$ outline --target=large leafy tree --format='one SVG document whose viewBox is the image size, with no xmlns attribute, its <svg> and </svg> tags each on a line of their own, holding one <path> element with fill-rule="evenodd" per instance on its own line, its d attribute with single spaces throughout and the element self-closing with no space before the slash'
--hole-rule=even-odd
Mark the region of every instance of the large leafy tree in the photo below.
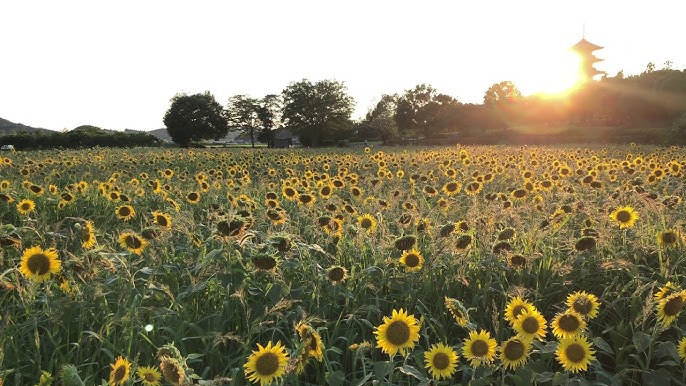
<svg viewBox="0 0 686 386">
<path fill-rule="evenodd" d="M 164 117 L 163 121 L 173 142 L 185 147 L 204 139 L 218 139 L 225 136 L 228 132 L 229 127 L 225 116 L 223 107 L 218 103 L 210 92 L 206 91 L 205 93 L 201 93 L 190 95 L 184 93 L 175 95 L 171 100 L 171 104 Z"/>
<path fill-rule="evenodd" d="M 257 114 L 258 114 L 258 118 L 261 124 L 261 130 L 258 135 L 258 139 L 263 142 L 267 143 L 270 148 L 273 144 L 274 140 L 273 130 L 279 127 L 282 121 L 283 107 L 283 103 L 281 95 L 271 94 L 267 94 L 260 102 Z"/>
<path fill-rule="evenodd" d="M 491 112 L 491 126 L 498 127 L 505 127 L 517 120 L 517 116 L 521 109 L 523 99 L 521 93 L 515 84 L 511 81 L 503 81 L 494 84 L 487 90 L 484 96 L 484 104 Z"/>
<path fill-rule="evenodd" d="M 230 130 L 242 130 L 250 136 L 252 148 L 255 146 L 256 131 L 260 128 L 260 121 L 259 116 L 260 102 L 258 99 L 243 95 L 237 95 L 230 97 L 227 106 L 226 113 Z"/>
<path fill-rule="evenodd" d="M 360 138 L 379 138 L 386 142 L 398 138 L 398 130 L 395 118 L 399 96 L 396 94 L 383 94 L 375 107 L 369 110 L 366 116 L 358 126 L 359 134 Z"/>
<path fill-rule="evenodd" d="M 444 130 L 440 123 L 443 115 L 447 107 L 452 106 L 457 106 L 458 102 L 453 97 L 443 94 L 438 93 L 437 90 L 430 85 L 424 84 L 419 84 L 413 89 L 407 90 L 398 101 L 395 118 L 400 133 L 404 136 L 416 136 L 421 134 L 428 138 L 433 134 Z"/>
<path fill-rule="evenodd" d="M 352 123 L 350 119 L 355 104 L 353 98 L 347 94 L 346 86 L 341 82 L 333 80 L 324 80 L 314 83 L 306 79 L 292 83 L 282 92 L 284 102 L 283 117 L 285 127 L 300 137 L 300 141 L 305 145 L 317 146 L 322 140 L 339 138 L 344 132 L 352 127 Z"/>
</svg>

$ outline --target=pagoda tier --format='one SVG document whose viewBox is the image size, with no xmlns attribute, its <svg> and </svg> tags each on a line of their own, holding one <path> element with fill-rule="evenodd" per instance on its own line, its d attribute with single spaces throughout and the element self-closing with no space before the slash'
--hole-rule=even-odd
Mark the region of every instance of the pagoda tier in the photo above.
<svg viewBox="0 0 686 386">
<path fill-rule="evenodd" d="M 593 55 L 593 52 L 604 48 L 588 41 L 583 37 L 579 42 L 572 46 L 571 50 L 575 52 L 580 57 L 579 72 L 584 81 L 591 80 L 595 75 L 604 74 L 606 72 L 597 70 L 594 66 L 594 64 L 604 60 Z"/>
</svg>

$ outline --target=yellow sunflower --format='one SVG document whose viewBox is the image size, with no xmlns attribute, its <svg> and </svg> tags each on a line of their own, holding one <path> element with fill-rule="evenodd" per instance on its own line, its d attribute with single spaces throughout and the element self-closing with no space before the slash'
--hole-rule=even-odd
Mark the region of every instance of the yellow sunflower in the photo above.
<svg viewBox="0 0 686 386">
<path fill-rule="evenodd" d="M 459 300 L 445 296 L 444 297 L 444 302 L 445 306 L 448 311 L 453 317 L 458 324 L 462 327 L 466 327 L 469 323 L 469 317 L 468 313 L 463 304 Z"/>
<path fill-rule="evenodd" d="M 287 221 L 286 213 L 285 211 L 280 209 L 281 208 L 269 208 L 266 213 L 267 216 L 273 225 L 277 225 L 286 223 Z"/>
<path fill-rule="evenodd" d="M 27 199 L 23 199 L 16 205 L 17 209 L 20 214 L 25 215 L 35 210 L 35 203 L 33 200 Z"/>
<path fill-rule="evenodd" d="M 506 369 L 515 369 L 526 363 L 530 354 L 532 345 L 530 341 L 519 336 L 515 336 L 502 343 L 500 347 L 500 359 Z"/>
<path fill-rule="evenodd" d="M 586 371 L 588 366 L 591 361 L 595 360 L 594 354 L 595 352 L 590 343 L 584 335 L 578 335 L 572 338 L 561 339 L 556 350 L 556 356 L 559 363 L 563 366 L 565 370 L 570 371 L 574 373 L 580 371 Z"/>
<path fill-rule="evenodd" d="M 610 219 L 615 222 L 619 225 L 621 229 L 633 227 L 635 223 L 639 218 L 638 214 L 632 207 L 627 205 L 623 207 L 617 207 L 610 215 Z"/>
<path fill-rule="evenodd" d="M 658 233 L 656 237 L 658 245 L 662 247 L 671 247 L 676 245 L 679 243 L 680 239 L 676 231 L 672 229 L 668 229 Z"/>
<path fill-rule="evenodd" d="M 120 246 L 127 249 L 132 253 L 139 255 L 141 255 L 143 250 L 147 247 L 147 241 L 136 233 L 127 231 L 121 234 L 118 239 Z"/>
<path fill-rule="evenodd" d="M 512 325 L 515 323 L 519 315 L 527 311 L 532 311 L 536 310 L 535 306 L 526 300 L 525 300 L 520 297 L 513 297 L 507 305 L 505 309 L 505 319 Z"/>
<path fill-rule="evenodd" d="M 126 359 L 119 355 L 114 364 L 111 364 L 112 369 L 110 375 L 109 382 L 109 386 L 117 386 L 122 385 L 129 379 L 130 373 L 131 363 Z"/>
<path fill-rule="evenodd" d="M 342 284 L 348 277 L 348 273 L 347 269 L 341 266 L 334 266 L 329 268 L 327 272 L 327 277 L 329 281 L 333 284 Z"/>
<path fill-rule="evenodd" d="M 152 212 L 153 220 L 157 225 L 167 229 L 171 229 L 172 224 L 170 215 L 164 212 L 160 211 L 154 211 Z"/>
<path fill-rule="evenodd" d="M 681 290 L 681 288 L 670 281 L 669 281 L 664 285 L 666 286 L 661 287 L 658 291 L 654 296 L 655 301 L 658 302 L 663 299 L 669 295 L 670 295 Z"/>
<path fill-rule="evenodd" d="M 259 382 L 261 386 L 269 385 L 273 382 L 281 378 L 285 373 L 285 368 L 288 361 L 288 355 L 285 350 L 280 341 L 273 346 L 271 340 L 265 348 L 258 343 L 258 350 L 252 352 L 244 366 L 244 372 L 249 381 L 255 383 Z"/>
<path fill-rule="evenodd" d="M 442 190 L 446 196 L 453 196 L 460 192 L 460 191 L 462 187 L 460 183 L 455 181 L 450 181 L 443 185 Z"/>
<path fill-rule="evenodd" d="M 131 219 L 135 216 L 135 211 L 133 207 L 129 205 L 122 205 L 118 207 L 115 210 L 116 217 L 122 220 L 127 221 Z"/>
<path fill-rule="evenodd" d="M 324 346 L 321 336 L 314 328 L 307 323 L 303 322 L 299 322 L 295 327 L 303 344 L 304 355 L 315 358 L 318 361 L 322 363 Z"/>
<path fill-rule="evenodd" d="M 578 291 L 571 294 L 567 297 L 566 304 L 568 307 L 586 319 L 592 319 L 596 317 L 598 313 L 599 305 L 598 299 L 595 295 L 587 293 L 584 291 Z"/>
<path fill-rule="evenodd" d="M 370 214 L 365 214 L 363 215 L 358 217 L 357 219 L 358 225 L 360 228 L 365 229 L 366 233 L 369 234 L 373 233 L 374 231 L 377 227 L 377 220 Z"/>
<path fill-rule="evenodd" d="M 184 369 L 178 360 L 167 356 L 163 356 L 159 359 L 161 360 L 160 367 L 161 373 L 165 380 L 174 386 L 180 386 L 186 382 L 186 374 Z"/>
<path fill-rule="evenodd" d="M 186 195 L 186 199 L 189 203 L 193 204 L 197 204 L 200 200 L 200 194 L 196 192 L 191 192 Z"/>
<path fill-rule="evenodd" d="M 377 347 L 387 354 L 393 356 L 399 352 L 404 355 L 415 346 L 419 339 L 419 331 L 420 327 L 418 321 L 413 315 L 409 315 L 402 308 L 399 310 L 393 310 L 391 318 L 384 316 L 383 320 L 383 324 L 376 328 L 375 332 L 377 343 Z"/>
<path fill-rule="evenodd" d="M 465 338 L 462 350 L 463 356 L 469 361 L 471 366 L 475 368 L 483 364 L 490 364 L 496 356 L 497 343 L 495 339 L 491 338 L 490 333 L 484 330 L 480 330 L 478 333 L 475 331 L 470 331 L 469 336 Z"/>
<path fill-rule="evenodd" d="M 405 251 L 402 255 L 399 260 L 401 264 L 405 267 L 406 271 L 417 271 L 421 270 L 424 262 L 424 258 L 419 250 L 415 249 L 408 250 L 410 251 Z"/>
<path fill-rule="evenodd" d="M 61 262 L 58 258 L 58 253 L 56 249 L 50 248 L 44 251 L 40 246 L 35 246 L 25 250 L 21 258 L 20 268 L 19 269 L 22 274 L 30 280 L 38 282 L 46 281 L 50 278 L 51 274 L 58 274 L 61 269 Z"/>
<path fill-rule="evenodd" d="M 678 344 L 677 349 L 679 356 L 685 363 L 686 361 L 686 337 L 685 337 L 681 339 Z"/>
<path fill-rule="evenodd" d="M 541 340 L 545 337 L 547 330 L 547 324 L 545 318 L 536 310 L 529 310 L 521 313 L 517 318 L 513 326 L 513 327 L 521 337 L 532 341 L 535 339 Z"/>
<path fill-rule="evenodd" d="M 93 224 L 91 221 L 86 221 L 81 230 L 81 244 L 84 249 L 90 249 L 94 247 L 96 243 L 96 239 L 94 231 Z"/>
<path fill-rule="evenodd" d="M 444 378 L 446 379 L 450 378 L 457 368 L 458 354 L 453 348 L 442 343 L 438 343 L 431 346 L 428 351 L 425 351 L 424 358 L 425 366 L 434 379 L 440 380 Z"/>
<path fill-rule="evenodd" d="M 551 322 L 552 331 L 555 337 L 559 339 L 566 338 L 571 338 L 576 335 L 581 334 L 586 327 L 586 322 L 583 317 L 582 317 L 572 310 L 569 309 L 562 313 L 558 313 Z"/>
<path fill-rule="evenodd" d="M 667 327 L 677 318 L 683 308 L 686 301 L 686 291 L 680 290 L 660 300 L 657 306 L 657 314 L 658 320 L 662 326 Z"/>
<path fill-rule="evenodd" d="M 147 367 L 146 366 L 142 366 L 137 368 L 136 374 L 141 381 L 143 386 L 161 386 L 161 381 L 160 383 L 162 377 L 160 372 L 155 368 L 151 366 Z"/>
</svg>

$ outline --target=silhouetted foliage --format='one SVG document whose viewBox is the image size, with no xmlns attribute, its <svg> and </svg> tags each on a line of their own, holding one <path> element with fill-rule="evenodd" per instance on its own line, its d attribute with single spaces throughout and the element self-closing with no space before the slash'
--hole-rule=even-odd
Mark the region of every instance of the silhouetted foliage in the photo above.
<svg viewBox="0 0 686 386">
<path fill-rule="evenodd" d="M 162 143 L 160 139 L 148 133 L 129 131 L 124 132 L 118 131 L 106 131 L 93 126 L 81 126 L 73 130 L 65 132 L 50 132 L 46 131 L 30 132 L 15 132 L 0 136 L 0 141 L 4 144 L 13 144 L 17 150 L 28 150 L 62 148 L 73 148 L 110 147 L 143 147 L 158 146 Z"/>
<path fill-rule="evenodd" d="M 227 135 L 229 128 L 223 107 L 215 99 L 211 93 L 208 91 L 204 93 L 191 95 L 183 94 L 177 94 L 171 100 L 171 105 L 165 115 L 163 120 L 169 134 L 173 141 L 181 146 L 187 147 L 201 140 L 215 139 L 217 140 Z"/>
</svg>

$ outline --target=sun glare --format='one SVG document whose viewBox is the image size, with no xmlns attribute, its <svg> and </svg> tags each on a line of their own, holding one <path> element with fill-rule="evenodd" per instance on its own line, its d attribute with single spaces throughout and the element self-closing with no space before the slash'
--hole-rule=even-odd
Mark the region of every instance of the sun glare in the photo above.
<svg viewBox="0 0 686 386">
<path fill-rule="evenodd" d="M 535 66 L 531 66 L 521 71 L 517 79 L 514 81 L 524 95 L 538 95 L 550 97 L 554 97 L 563 95 L 570 91 L 579 83 L 580 79 L 579 71 L 580 59 L 576 54 L 570 51 L 566 51 L 553 55 L 540 59 Z"/>
</svg>

